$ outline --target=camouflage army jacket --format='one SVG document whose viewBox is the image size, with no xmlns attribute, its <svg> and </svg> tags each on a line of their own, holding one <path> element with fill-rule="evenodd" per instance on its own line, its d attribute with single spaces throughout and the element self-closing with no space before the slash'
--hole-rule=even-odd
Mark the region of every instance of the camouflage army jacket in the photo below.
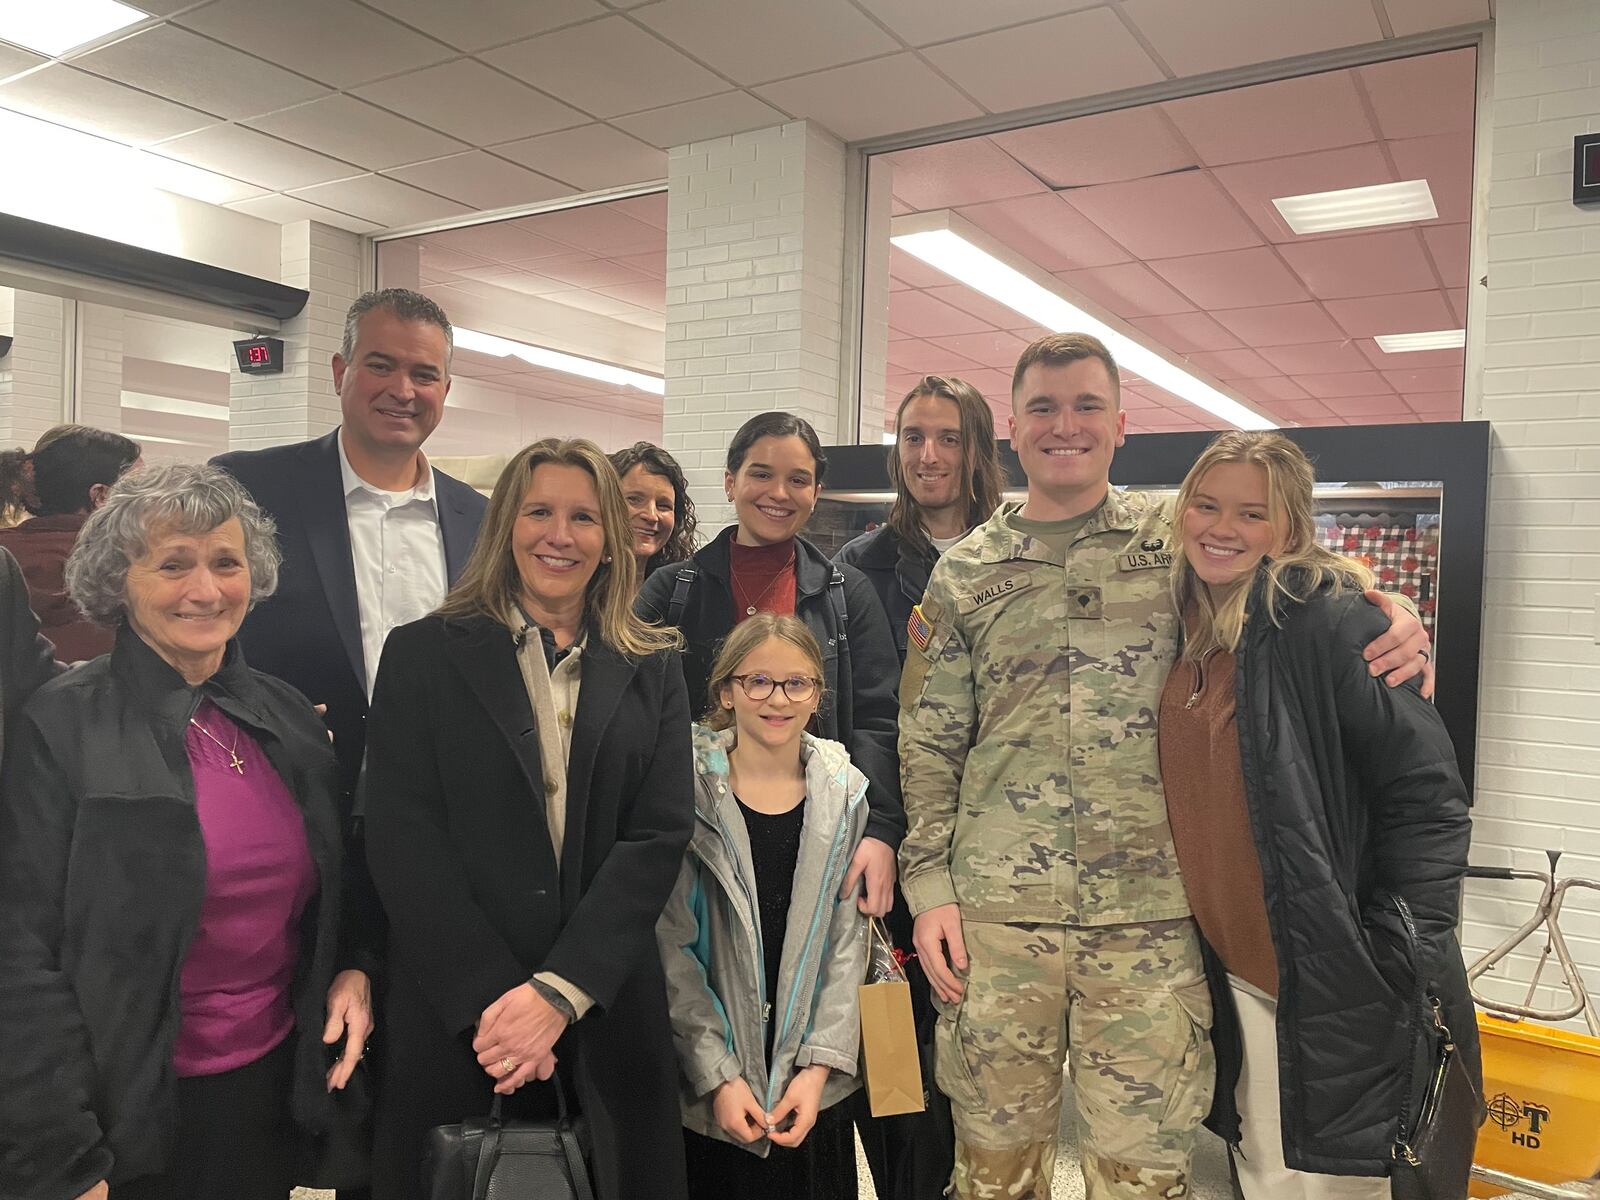
<svg viewBox="0 0 1600 1200">
<path fill-rule="evenodd" d="M 1111 491 L 1075 538 L 1065 563 L 1046 545 L 1007 524 L 1020 505 L 1010 503 L 939 560 L 910 626 L 910 646 L 901 687 L 900 761 L 909 832 L 900 850 L 902 886 L 913 913 L 957 901 L 966 920 L 1096 925 L 1166 919 L 1189 915 L 1167 819 L 1159 772 L 1156 728 L 1160 694 L 1177 651 L 1177 622 L 1167 586 L 1173 534 L 1167 503 L 1152 495 Z"/>
</svg>

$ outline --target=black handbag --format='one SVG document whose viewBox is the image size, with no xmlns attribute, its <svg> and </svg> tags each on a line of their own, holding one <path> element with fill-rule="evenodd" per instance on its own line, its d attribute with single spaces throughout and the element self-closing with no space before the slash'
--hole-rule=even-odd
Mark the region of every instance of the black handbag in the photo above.
<svg viewBox="0 0 1600 1200">
<path fill-rule="evenodd" d="M 1414 1126 L 1409 1123 L 1414 1096 L 1409 1074 L 1390 1171 L 1392 1200 L 1466 1200 L 1478 1129 L 1487 1114 L 1483 1099 L 1470 1078 L 1449 1028 L 1444 1022 L 1439 998 L 1425 992 L 1418 973 L 1420 995 L 1413 1012 L 1413 1045 L 1424 1038 L 1429 1066 L 1428 1083 Z M 1397 896 L 1396 903 L 1413 947 L 1420 945 L 1407 903 Z"/>
<path fill-rule="evenodd" d="M 593 1200 L 593 1191 L 585 1160 L 586 1129 L 582 1118 L 571 1119 L 560 1078 L 552 1076 L 559 1112 L 555 1120 L 502 1120 L 502 1097 L 496 1094 L 487 1118 L 468 1119 L 456 1124 L 436 1127 L 429 1132 L 423 1160 L 423 1185 L 428 1200 Z"/>
</svg>

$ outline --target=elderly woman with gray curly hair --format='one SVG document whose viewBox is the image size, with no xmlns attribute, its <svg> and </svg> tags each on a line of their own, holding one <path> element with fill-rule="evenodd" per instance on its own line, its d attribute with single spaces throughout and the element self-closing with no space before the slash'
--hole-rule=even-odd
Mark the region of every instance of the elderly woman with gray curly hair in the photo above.
<svg viewBox="0 0 1600 1200">
<path fill-rule="evenodd" d="M 169 466 L 126 475 L 85 525 L 66 569 L 67 589 L 88 617 L 115 630 L 114 650 L 40 687 L 14 723 L 0 786 L 0 1141 L 0 1194 L 27 1199 L 285 1200 L 302 1157 L 354 1120 L 345 1091 L 371 1028 L 370 987 L 360 951 L 340 938 L 345 869 L 336 805 L 337 773 L 327 734 L 311 704 L 292 687 L 248 668 L 233 637 L 250 607 L 275 589 L 279 559 L 272 523 L 228 474 L 207 466 Z"/>
</svg>

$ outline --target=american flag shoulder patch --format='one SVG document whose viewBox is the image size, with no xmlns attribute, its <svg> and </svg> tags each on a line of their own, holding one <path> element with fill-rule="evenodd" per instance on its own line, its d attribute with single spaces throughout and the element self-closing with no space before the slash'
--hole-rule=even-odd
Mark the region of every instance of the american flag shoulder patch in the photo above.
<svg viewBox="0 0 1600 1200">
<path fill-rule="evenodd" d="M 926 652 L 933 634 L 933 626 L 923 614 L 921 604 L 913 607 L 908 622 L 908 635 L 911 642 L 915 644 L 920 651 Z"/>
</svg>

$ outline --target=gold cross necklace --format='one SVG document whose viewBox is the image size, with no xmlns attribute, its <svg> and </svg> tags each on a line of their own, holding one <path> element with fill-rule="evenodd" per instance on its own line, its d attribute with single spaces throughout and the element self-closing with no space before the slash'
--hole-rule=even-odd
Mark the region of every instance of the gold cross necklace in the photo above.
<svg viewBox="0 0 1600 1200">
<path fill-rule="evenodd" d="M 225 744 L 196 720 L 192 716 L 188 722 L 197 729 L 205 736 L 229 754 L 230 760 L 229 766 L 241 776 L 244 774 L 245 761 L 237 752 L 239 733 L 235 731 L 234 743 L 232 747 Z"/>
</svg>

